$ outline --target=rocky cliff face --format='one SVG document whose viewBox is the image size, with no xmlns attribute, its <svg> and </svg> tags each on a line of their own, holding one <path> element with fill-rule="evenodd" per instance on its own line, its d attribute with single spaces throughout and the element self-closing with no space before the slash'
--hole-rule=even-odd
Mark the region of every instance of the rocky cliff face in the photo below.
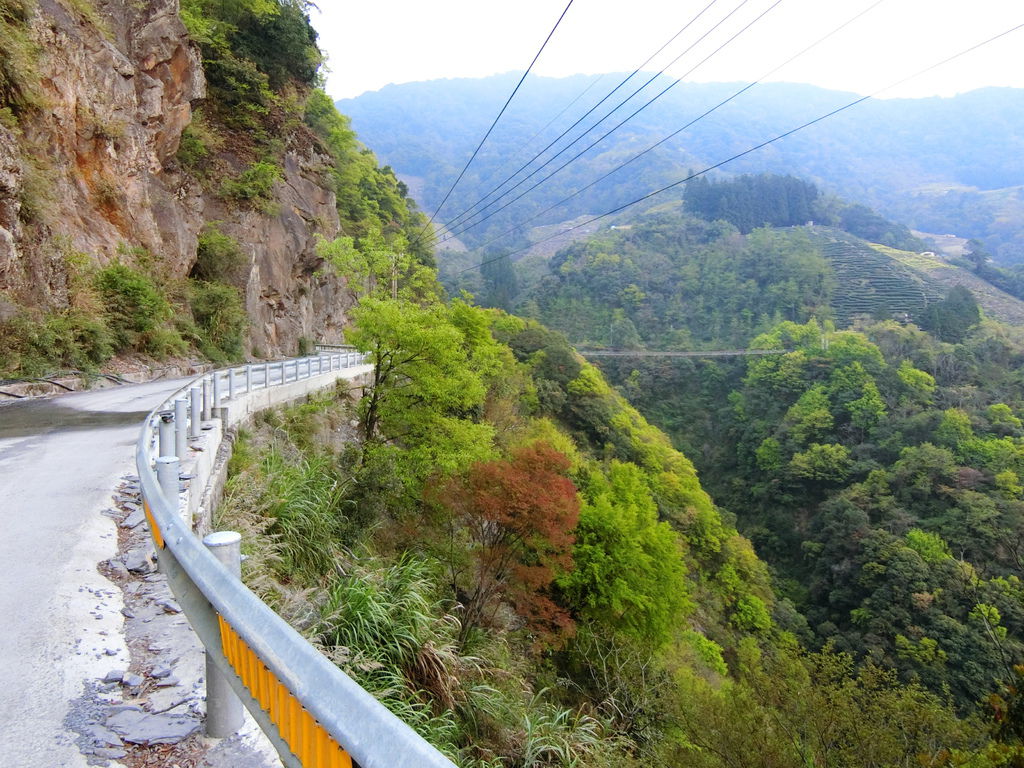
<svg viewBox="0 0 1024 768">
<path fill-rule="evenodd" d="M 196 259 L 197 238 L 205 223 L 213 221 L 238 241 L 249 262 L 244 298 L 251 319 L 250 348 L 257 356 L 294 352 L 299 336 L 337 340 L 347 307 L 337 279 L 316 275 L 315 234 L 333 237 L 339 229 L 334 196 L 323 174 L 324 159 L 307 145 L 286 150 L 283 178 L 276 183 L 273 214 L 230 207 L 180 170 L 175 158 L 182 132 L 190 122 L 193 104 L 205 96 L 205 81 L 198 51 L 178 18 L 178 0 L 96 0 L 94 4 L 40 0 L 31 21 L 31 35 L 38 44 L 39 107 L 20 116 L 16 126 L 0 123 L 0 291 L 22 306 L 60 308 L 68 302 L 68 253 L 81 253 L 101 264 L 145 251 L 156 264 L 156 271 L 170 282 L 187 276 Z M 227 146 L 224 159 L 241 167 Z"/>
</svg>

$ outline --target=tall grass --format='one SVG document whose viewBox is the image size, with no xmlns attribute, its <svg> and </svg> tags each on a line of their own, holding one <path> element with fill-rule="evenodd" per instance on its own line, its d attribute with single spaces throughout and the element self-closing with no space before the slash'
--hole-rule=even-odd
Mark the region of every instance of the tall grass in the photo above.
<svg viewBox="0 0 1024 768">
<path fill-rule="evenodd" d="M 42 94 L 37 73 L 38 46 L 32 38 L 29 27 L 31 17 L 35 11 L 35 3 L 30 0 L 0 0 L 0 38 L 3 48 L 3 54 L 0 58 L 0 106 L 11 106 L 16 114 L 42 105 Z"/>
<path fill-rule="evenodd" d="M 567 768 L 574 768 L 591 764 L 588 760 L 603 751 L 604 729 L 599 721 L 588 715 L 576 712 L 543 701 L 543 690 L 531 700 L 523 719 L 522 765 L 527 766 L 563 766 Z"/>
<path fill-rule="evenodd" d="M 267 531 L 276 537 L 276 551 L 281 560 L 281 572 L 289 579 L 310 585 L 321 584 L 332 574 L 344 546 L 352 538 L 346 510 L 351 506 L 345 495 L 345 484 L 328 456 L 316 455 L 290 462 L 278 450 L 271 450 L 263 460 L 262 474 L 268 480 L 263 499 L 265 516 L 272 519 Z"/>
</svg>

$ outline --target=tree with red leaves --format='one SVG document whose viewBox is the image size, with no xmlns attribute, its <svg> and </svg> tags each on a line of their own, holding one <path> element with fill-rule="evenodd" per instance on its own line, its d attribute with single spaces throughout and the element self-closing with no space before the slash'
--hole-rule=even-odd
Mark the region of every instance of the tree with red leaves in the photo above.
<svg viewBox="0 0 1024 768">
<path fill-rule="evenodd" d="M 480 462 L 471 466 L 464 476 L 448 483 L 439 496 L 471 540 L 471 562 L 463 584 L 457 584 L 464 606 L 459 642 L 464 645 L 472 630 L 494 615 L 502 598 L 507 599 L 547 645 L 568 634 L 574 626 L 570 616 L 551 599 L 550 588 L 555 577 L 572 569 L 573 532 L 580 512 L 575 486 L 566 475 L 570 460 L 546 443 L 539 442 L 515 450 L 508 459 Z"/>
</svg>

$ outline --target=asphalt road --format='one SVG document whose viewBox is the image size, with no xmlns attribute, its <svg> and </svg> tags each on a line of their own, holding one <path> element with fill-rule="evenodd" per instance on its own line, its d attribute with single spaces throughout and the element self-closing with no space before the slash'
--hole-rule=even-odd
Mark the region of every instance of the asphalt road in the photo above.
<svg viewBox="0 0 1024 768">
<path fill-rule="evenodd" d="M 135 474 L 134 447 L 144 415 L 187 380 L 182 379 L 147 383 L 0 406 L 0 721 L 5 738 L 3 765 L 12 768 L 76 768 L 87 764 L 64 725 L 71 703 L 83 696 L 84 687 L 113 667 L 127 668 L 128 655 L 121 629 L 122 592 L 98 572 L 97 564 L 117 554 L 116 525 L 101 512 L 111 506 L 111 493 L 125 474 Z"/>
</svg>

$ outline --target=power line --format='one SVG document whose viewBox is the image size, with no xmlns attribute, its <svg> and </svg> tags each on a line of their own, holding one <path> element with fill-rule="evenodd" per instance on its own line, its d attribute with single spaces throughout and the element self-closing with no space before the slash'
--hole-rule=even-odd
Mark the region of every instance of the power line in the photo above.
<svg viewBox="0 0 1024 768">
<path fill-rule="evenodd" d="M 420 234 L 428 229 L 464 175 L 495 127 L 541 54 L 559 26 L 574 1 L 570 0 L 535 55 L 529 66 L 524 73 L 494 120 L 451 187 L 445 195 L 440 204 L 428 220 Z"/>
<path fill-rule="evenodd" d="M 542 127 L 526 140 L 520 143 L 520 145 L 512 154 L 513 157 L 519 157 L 523 155 L 525 150 L 552 125 L 567 112 L 604 78 L 607 77 L 607 73 L 596 77 L 578 94 L 564 107 Z M 490 176 L 486 184 L 488 185 L 501 175 L 501 171 L 497 171 Z"/>
<path fill-rule="evenodd" d="M 492 244 L 524 227 L 524 226 L 581 194 L 665 143 L 730 102 L 844 29 L 874 9 L 886 0 L 876 0 L 873 4 L 866 8 L 811 44 L 756 79 L 681 127 L 583 187 L 548 207 L 521 222 L 480 246 L 481 249 Z M 446 242 L 449 238 L 444 238 L 440 242 Z"/>
<path fill-rule="evenodd" d="M 457 275 L 524 252 L 537 245 L 612 215 L 678 186 L 807 128 L 845 111 L 886 91 L 892 89 L 1017 31 L 1024 27 L 1022 23 L 937 62 L 921 70 L 848 103 L 728 158 L 677 181 L 653 191 L 620 206 L 548 236 L 525 248 L 484 261 L 479 264 L 456 272 Z"/>
<path fill-rule="evenodd" d="M 694 42 L 667 64 L 658 72 L 653 75 L 642 85 L 599 119 L 585 131 L 522 179 L 488 204 L 482 209 L 468 218 L 474 218 L 482 213 L 487 208 L 502 200 L 545 168 L 608 118 L 653 82 L 671 66 L 688 53 L 717 29 L 750 1 L 742 0 L 737 6 L 702 35 Z M 457 235 L 462 233 L 504 209 L 552 176 L 568 164 L 566 163 L 554 172 L 532 186 L 525 192 L 520 194 L 513 200 L 468 226 L 463 226 L 467 223 L 462 221 L 461 229 L 453 234 Z M 676 80 L 606 134 L 605 137 L 614 131 L 638 113 L 662 96 L 680 81 Z M 754 20 L 755 22 L 783 0 L 776 0 L 773 5 Z M 721 49 L 724 45 L 719 47 L 712 55 Z"/>
<path fill-rule="evenodd" d="M 711 0 L 700 12 L 682 27 L 658 49 L 601 99 L 589 109 L 571 125 L 515 171 L 470 206 L 443 226 L 450 231 L 453 226 L 457 225 L 458 221 L 476 208 L 485 200 L 500 189 L 556 144 L 634 77 L 649 63 L 716 4 L 719 0 Z M 627 101 L 649 84 L 650 80 L 625 100 Z M 597 124 L 607 117 L 606 113 Z M 622 106 L 623 101 L 615 109 Z"/>
<path fill-rule="evenodd" d="M 681 28 L 675 34 L 600 100 L 558 136 L 510 175 L 470 206 L 444 225 L 447 230 L 457 224 L 458 220 L 465 216 L 479 205 L 488 197 L 493 194 L 527 168 L 590 115 L 635 76 L 651 61 L 716 4 L 719 0 L 711 0 L 701 11 Z M 632 94 L 626 101 L 649 84 L 650 80 Z M 622 106 L 623 101 L 615 109 Z M 748 0 L 743 0 L 742 6 Z M 607 115 L 600 120 L 606 119 Z"/>
<path fill-rule="evenodd" d="M 717 54 L 764 17 L 768 13 L 780 4 L 783 0 L 776 0 L 773 4 L 685 73 L 674 81 L 636 110 L 586 147 L 546 176 L 497 209 L 492 211 L 475 222 L 461 229 L 452 235 L 458 235 L 474 227 L 513 204 L 550 179 L 566 167 L 575 161 L 661 97 L 710 59 Z"/>
</svg>

